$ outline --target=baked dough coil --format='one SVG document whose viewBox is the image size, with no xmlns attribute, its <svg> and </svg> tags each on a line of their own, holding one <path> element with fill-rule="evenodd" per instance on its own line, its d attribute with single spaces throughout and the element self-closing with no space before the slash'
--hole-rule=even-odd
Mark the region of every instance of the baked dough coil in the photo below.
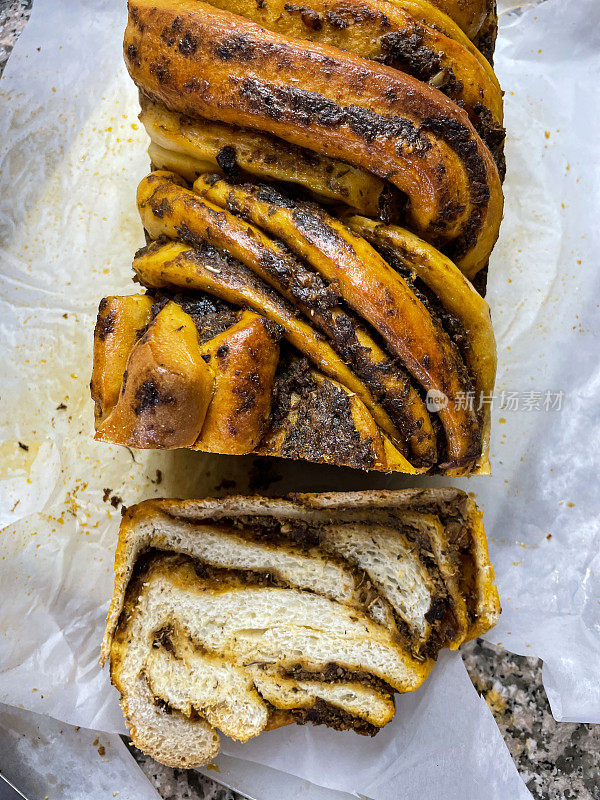
<svg viewBox="0 0 600 800">
<path fill-rule="evenodd" d="M 223 7 L 192 0 L 130 0 L 124 51 L 128 70 L 143 94 L 181 114 L 256 130 L 327 158 L 338 159 L 389 183 L 399 191 L 402 220 L 429 242 L 443 249 L 470 278 L 486 266 L 499 229 L 503 203 L 500 177 L 489 146 L 501 167 L 502 123 L 501 93 L 488 61 L 458 33 L 449 16 L 445 25 L 458 39 L 418 21 L 397 3 L 356 0 L 340 8 L 323 0 L 314 0 L 316 17 L 274 0 L 235 4 L 238 13 L 232 13 L 229 0 L 214 0 Z"/>
<path fill-rule="evenodd" d="M 93 392 L 97 407 L 97 439 L 138 447 L 189 447 L 223 453 L 256 452 L 364 468 L 414 473 L 429 470 L 462 474 L 488 470 L 489 413 L 486 405 L 478 410 L 465 401 L 469 393 L 490 392 L 495 376 L 495 351 L 487 304 L 450 260 L 406 230 L 355 215 L 341 222 L 314 204 L 294 200 L 266 185 L 231 184 L 217 176 L 201 176 L 190 190 L 176 174 L 157 170 L 142 180 L 138 190 L 138 205 L 144 227 L 152 242 L 135 256 L 134 271 L 150 295 L 103 300 L 96 329 Z M 445 397 L 438 410 L 430 411 L 424 397 Z M 225 416 L 218 437 L 209 431 L 220 414 Z M 205 319 L 219 323 L 216 337 Z"/>
</svg>

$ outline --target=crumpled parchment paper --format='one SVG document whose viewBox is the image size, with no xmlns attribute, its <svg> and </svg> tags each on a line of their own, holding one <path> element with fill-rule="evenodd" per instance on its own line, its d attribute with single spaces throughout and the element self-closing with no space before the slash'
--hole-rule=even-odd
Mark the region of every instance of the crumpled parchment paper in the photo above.
<svg viewBox="0 0 600 800">
<path fill-rule="evenodd" d="M 137 120 L 137 94 L 122 65 L 121 41 L 125 18 L 125 0 L 36 0 L 31 18 L 0 81 L 0 340 L 0 394 L 4 411 L 0 425 L 0 702 L 47 714 L 74 725 L 111 732 L 125 730 L 115 694 L 97 661 L 106 608 L 112 588 L 112 561 L 121 505 L 152 496 L 198 496 L 221 491 L 224 477 L 243 492 L 274 477 L 270 492 L 411 485 L 407 479 L 275 461 L 187 453 L 148 453 L 94 443 L 89 391 L 92 333 L 98 301 L 105 294 L 131 293 L 131 255 L 144 240 L 135 207 L 135 187 L 147 170 L 146 137 Z M 600 426 L 596 393 L 600 378 L 598 355 L 599 284 L 597 219 L 600 204 L 597 127 L 600 114 L 600 5 L 594 0 L 550 0 L 511 9 L 504 2 L 495 68 L 506 91 L 507 158 L 506 211 L 500 239 L 492 258 L 488 291 L 501 360 L 493 408 L 492 477 L 459 481 L 482 505 L 504 609 L 501 622 L 487 637 L 513 651 L 544 658 L 544 681 L 556 719 L 600 722 L 600 622 L 599 515 Z M 404 798 L 433 796 L 442 782 L 448 800 L 487 797 L 528 797 L 484 703 L 478 698 L 457 655 L 445 654 L 427 684 L 414 695 L 399 698 L 397 720 L 373 740 L 311 728 L 276 730 L 242 747 L 226 742 L 227 763 L 240 765 L 239 757 L 322 785 L 379 798 L 401 785 Z"/>
<path fill-rule="evenodd" d="M 0 767 L 3 775 L 30 800 L 87 800 L 91 798 L 125 800 L 160 800 L 160 797 L 150 784 L 133 759 L 130 752 L 117 734 L 99 733 L 65 724 L 47 716 L 24 711 L 0 703 Z M 0 797 L 4 785 L 0 779 Z"/>
</svg>

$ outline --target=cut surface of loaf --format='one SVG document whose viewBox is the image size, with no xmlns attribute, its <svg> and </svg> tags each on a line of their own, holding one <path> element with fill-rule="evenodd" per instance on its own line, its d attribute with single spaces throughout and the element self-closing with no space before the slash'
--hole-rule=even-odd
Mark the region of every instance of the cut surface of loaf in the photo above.
<svg viewBox="0 0 600 800">
<path fill-rule="evenodd" d="M 110 660 L 112 680 L 120 691 L 124 713 L 135 743 L 158 760 L 178 767 L 205 764 L 218 751 L 218 731 L 242 742 L 285 721 L 320 723 L 373 735 L 394 716 L 393 692 L 413 691 L 425 680 L 441 647 L 458 647 L 460 643 L 492 627 L 501 611 L 479 512 L 468 496 L 456 489 L 440 489 L 301 495 L 280 499 L 236 496 L 218 500 L 144 502 L 124 512 L 115 559 L 115 586 L 102 647 L 102 660 Z"/>
</svg>

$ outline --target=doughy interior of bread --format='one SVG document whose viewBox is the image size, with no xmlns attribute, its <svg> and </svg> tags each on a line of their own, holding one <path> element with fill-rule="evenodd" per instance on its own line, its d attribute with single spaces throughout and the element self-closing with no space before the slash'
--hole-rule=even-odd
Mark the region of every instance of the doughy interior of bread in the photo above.
<svg viewBox="0 0 600 800">
<path fill-rule="evenodd" d="M 178 729 L 188 726 L 203 744 L 186 752 L 194 763 L 205 763 L 218 731 L 241 742 L 286 721 L 313 722 L 372 736 L 394 716 L 393 692 L 413 691 L 425 680 L 441 647 L 453 647 L 493 624 L 500 608 L 472 502 L 456 491 L 452 502 L 400 510 L 391 507 L 307 509 L 288 501 L 214 501 L 195 515 L 189 503 L 149 502 L 128 510 L 123 521 L 117 553 L 116 585 L 103 652 L 110 653 L 112 679 L 121 693 L 123 707 L 135 742 L 160 760 L 180 765 L 179 748 L 163 744 L 179 737 Z M 158 726 L 165 731 L 159 748 L 151 732 Z"/>
</svg>

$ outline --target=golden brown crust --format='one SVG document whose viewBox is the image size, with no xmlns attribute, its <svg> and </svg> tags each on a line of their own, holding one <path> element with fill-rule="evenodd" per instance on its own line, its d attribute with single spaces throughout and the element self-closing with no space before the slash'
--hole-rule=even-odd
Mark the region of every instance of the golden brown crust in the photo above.
<svg viewBox="0 0 600 800">
<path fill-rule="evenodd" d="M 282 327 L 286 339 L 326 374 L 341 383 L 360 397 L 375 416 L 379 424 L 393 435 L 395 430 L 388 415 L 369 390 L 355 375 L 322 337 L 298 315 L 294 308 L 273 292 L 240 263 L 205 249 L 195 250 L 178 242 L 163 244 L 157 243 L 138 253 L 134 261 L 134 268 L 141 283 L 150 288 L 179 287 L 186 290 L 205 291 L 233 304 L 251 308 Z M 221 209 L 213 207 L 213 214 L 223 213 Z"/>
<path fill-rule="evenodd" d="M 296 400 L 289 411 L 283 408 L 280 394 L 274 385 L 275 372 L 279 365 L 279 327 L 252 311 L 237 311 L 238 321 L 230 319 L 236 312 L 227 312 L 222 322 L 205 323 L 200 315 L 194 321 L 203 342 L 199 347 L 189 325 L 191 318 L 177 303 L 169 302 L 157 315 L 158 324 L 163 328 L 165 315 L 173 319 L 168 336 L 156 334 L 157 322 L 153 323 L 131 351 L 124 376 L 118 376 L 123 388 L 116 407 L 97 428 L 96 438 L 128 446 L 157 448 L 177 446 L 227 454 L 256 453 L 342 464 L 356 468 L 418 472 L 382 432 L 365 406 L 355 393 L 318 372 L 308 370 L 302 377 L 301 415 Z M 187 396 L 181 396 L 185 377 L 172 364 L 171 352 L 175 349 L 197 358 L 202 371 L 206 367 L 211 394 L 199 437 L 195 438 L 198 426 L 190 427 L 186 414 L 198 405 L 201 414 L 205 397 L 190 378 Z M 182 298 L 193 314 L 195 300 Z M 184 372 L 189 380 L 192 369 L 188 362 Z M 272 414 L 272 407 L 276 397 L 278 405 Z"/>
<path fill-rule="evenodd" d="M 483 524 L 482 514 L 473 500 L 468 498 L 467 508 L 475 567 L 475 575 L 473 591 L 474 600 L 472 609 L 473 621 L 467 639 L 472 640 L 484 634 L 497 623 L 501 610 L 499 593 L 495 583 L 495 575 L 494 568 L 489 558 L 488 543 Z"/>
<path fill-rule="evenodd" d="M 134 312 L 145 309 L 149 321 L 152 299 L 148 294 L 122 298 L 109 298 L 110 303 L 102 303 L 97 335 L 94 375 L 98 376 L 101 366 L 111 377 L 114 397 L 111 404 L 103 403 L 104 414 L 97 422 L 97 439 L 135 447 L 169 448 L 174 447 L 193 447 L 204 451 L 241 454 L 253 451 L 261 441 L 270 417 L 274 377 L 279 357 L 279 332 L 263 317 L 249 311 L 238 312 L 239 319 L 200 345 L 196 323 L 177 303 L 169 302 L 158 313 L 147 329 L 136 329 L 141 338 L 136 344 L 130 330 L 140 321 Z M 111 309 L 111 338 L 107 346 L 105 337 L 99 336 L 105 328 L 107 309 Z"/>
<path fill-rule="evenodd" d="M 456 22 L 465 33 L 471 40 L 475 39 L 482 27 L 493 10 L 494 3 L 489 0 L 428 0 L 434 5 Z M 391 0 L 392 4 L 402 3 L 402 0 Z"/>
<path fill-rule="evenodd" d="M 437 460 L 435 437 L 425 404 L 405 373 L 398 368 L 356 317 L 337 305 L 338 295 L 337 281 L 329 284 L 309 269 L 276 239 L 269 238 L 263 231 L 223 209 L 229 192 L 228 185 L 223 182 L 198 181 L 200 193 L 213 200 L 221 210 L 216 214 L 212 203 L 205 204 L 197 195 L 177 184 L 177 176 L 167 172 L 153 172 L 142 180 L 138 188 L 138 205 L 145 228 L 154 239 L 163 235 L 182 238 L 191 245 L 206 242 L 228 252 L 250 269 L 302 312 L 310 323 L 326 334 L 335 350 L 381 403 L 389 417 L 385 417 L 378 408 L 371 407 L 369 395 L 361 394 L 386 432 L 401 446 L 407 439 L 417 466 L 430 466 Z"/>
<path fill-rule="evenodd" d="M 369 216 L 389 217 L 394 213 L 393 192 L 388 184 L 370 173 L 339 160 L 330 158 L 296 146 L 261 132 L 198 117 L 194 118 L 169 110 L 161 103 L 155 103 L 141 94 L 140 100 L 141 110 L 140 119 L 152 141 L 149 150 L 150 161 L 159 169 L 173 170 L 191 183 L 204 172 L 219 172 L 230 178 L 236 178 L 240 175 L 273 181 L 284 181 L 299 186 L 320 201 L 341 203 Z"/>
<path fill-rule="evenodd" d="M 273 32 L 335 47 L 398 69 L 434 86 L 467 110 L 475 127 L 491 149 L 502 141 L 502 94 L 496 76 L 483 56 L 432 27 L 416 22 L 409 12 L 400 6 L 395 7 L 385 0 L 303 0 L 301 5 L 282 0 L 265 0 L 259 4 L 254 0 L 209 0 L 210 5 L 242 16 Z"/>
<path fill-rule="evenodd" d="M 464 275 L 472 276 L 484 266 L 497 233 L 503 204 L 498 172 L 477 131 L 489 126 L 485 142 L 495 151 L 502 113 L 501 89 L 489 64 L 469 39 L 492 41 L 496 16 L 492 0 L 308 0 L 302 7 L 279 0 L 131 0 L 124 46 L 127 65 L 141 92 L 142 114 L 152 138 L 151 150 L 158 162 L 171 164 L 181 175 L 155 172 L 139 184 L 138 203 L 147 235 L 156 241 L 135 254 L 136 277 L 152 294 L 129 312 L 121 299 L 110 298 L 118 323 L 106 342 L 99 337 L 113 311 L 101 309 L 97 328 L 92 394 L 96 402 L 97 438 L 148 447 L 186 446 L 214 452 L 257 452 L 382 470 L 437 471 L 455 475 L 488 472 L 489 397 L 495 370 L 494 342 L 485 303 L 434 243 L 456 259 Z M 160 319 L 169 298 L 184 305 L 171 305 L 198 327 L 194 336 L 185 324 L 160 339 L 154 319 L 143 343 L 136 341 L 152 313 Z M 304 200 L 298 184 L 322 198 L 364 208 L 385 223 L 358 216 L 344 219 L 341 206 L 331 206 L 332 214 Z M 213 363 L 204 376 L 176 362 L 174 343 L 179 335 L 189 359 Z M 296 184 L 292 197 L 280 195 L 272 185 L 242 183 L 263 173 L 268 180 Z M 141 420 L 140 398 L 152 383 L 152 399 Z M 231 342 L 229 360 L 218 361 L 221 342 Z M 429 241 L 388 222 L 401 219 Z M 328 436 L 327 419 L 337 420 L 339 436 Z M 229 182 L 201 171 L 216 165 Z M 265 358 L 252 373 L 252 361 L 257 351 Z M 180 431 L 173 408 L 184 407 Z M 191 411 L 190 398 L 195 392 L 202 402 Z M 285 336 L 281 363 L 276 338 Z M 185 181 L 198 175 L 192 193 Z"/>
<path fill-rule="evenodd" d="M 212 398 L 214 380 L 212 372 L 203 359 L 198 343 L 196 327 L 192 319 L 175 303 L 169 303 L 157 315 L 142 338 L 134 345 L 129 355 L 119 398 L 113 410 L 97 428 L 95 439 L 134 447 L 167 449 L 192 446 L 200 434 L 207 410 Z"/>
<path fill-rule="evenodd" d="M 228 399 L 215 403 L 208 417 L 221 422 L 213 440 L 206 429 L 200 438 L 180 445 L 214 452 L 237 453 L 250 452 L 326 462 L 366 469 L 418 472 L 432 468 L 456 475 L 488 471 L 489 412 L 484 404 L 482 414 L 467 400 L 472 389 L 485 397 L 493 385 L 495 355 L 487 305 L 449 259 L 404 229 L 355 216 L 345 222 L 379 247 L 389 263 L 361 237 L 316 206 L 287 198 L 266 185 L 230 184 L 214 175 L 200 177 L 191 192 L 179 176 L 158 170 L 142 180 L 138 190 L 138 203 L 146 231 L 159 239 L 138 252 L 133 264 L 139 281 L 151 290 L 181 291 L 184 305 L 207 293 L 237 307 L 252 309 L 262 334 L 277 330 L 315 365 L 293 363 L 297 357 L 288 349 L 278 369 L 277 347 L 257 373 L 240 346 L 237 356 L 247 364 L 246 372 L 237 363 L 221 386 Z M 99 426 L 98 438 L 132 445 L 133 399 L 124 399 L 107 427 Z M 427 412 L 419 392 L 443 392 L 448 402 L 436 410 L 446 438 Z M 236 398 L 246 393 L 261 401 L 244 409 L 245 421 L 235 421 Z M 203 343 L 235 324 L 233 319 L 201 336 Z M 215 344 L 202 345 L 198 352 L 206 362 L 215 356 Z M 428 300 L 413 282 L 418 278 L 433 295 Z M 252 379 L 262 384 L 258 396 L 253 390 Z M 218 390 L 211 367 L 213 395 Z M 185 241 L 167 241 L 166 237 L 183 237 Z M 232 410 L 218 418 L 218 408 Z M 330 338 L 334 350 L 318 331 Z"/>
<path fill-rule="evenodd" d="M 133 295 L 122 297 L 112 296 L 103 299 L 100 303 L 94 335 L 93 371 L 90 385 L 92 398 L 95 403 L 95 417 L 97 425 L 101 423 L 117 403 L 128 357 L 135 342 L 150 322 L 152 301 L 149 297 L 142 295 Z"/>
<path fill-rule="evenodd" d="M 170 1 L 131 0 L 129 23 L 125 37 L 125 58 L 133 79 L 147 93 L 179 111 L 264 130 L 293 143 L 348 161 L 386 178 L 408 195 L 410 223 L 430 241 L 445 242 L 466 274 L 472 275 L 485 265 L 498 233 L 503 208 L 499 176 L 489 153 L 463 111 L 436 91 L 411 77 L 325 45 L 302 43 L 267 31 L 246 20 L 190 0 L 173 5 Z M 293 88 L 298 75 L 303 75 L 303 89 Z"/>
<path fill-rule="evenodd" d="M 222 423 L 214 441 L 209 434 L 181 445 L 216 452 L 251 452 L 334 463 L 357 468 L 416 472 L 433 466 L 453 474 L 488 471 L 489 415 L 485 399 L 492 386 L 495 363 L 494 345 L 486 303 L 447 258 L 406 230 L 355 216 L 345 222 L 372 241 L 395 266 L 394 270 L 365 240 L 315 206 L 289 199 L 267 186 L 232 185 L 214 175 L 200 178 L 191 192 L 175 174 L 160 171 L 149 174 L 139 185 L 138 201 L 145 229 L 160 239 L 137 253 L 133 266 L 141 283 L 152 290 L 182 291 L 185 304 L 194 303 L 194 292 L 206 292 L 243 309 L 250 307 L 263 336 L 270 332 L 265 317 L 318 369 L 311 372 L 306 362 L 293 366 L 295 355 L 288 351 L 275 381 L 278 348 L 272 348 L 265 370 L 251 371 L 253 356 L 240 345 L 237 357 L 246 363 L 246 372 L 237 362 L 221 385 L 228 399 L 214 404 L 212 412 Z M 98 436 L 110 441 L 117 423 L 124 429 L 115 441 L 132 444 L 132 410 L 123 418 L 125 406 L 134 406 L 131 397 L 123 400 L 107 427 L 99 426 Z M 417 418 L 423 405 L 418 390 L 444 393 L 448 403 L 436 410 L 447 435 L 445 444 L 426 413 Z M 244 392 L 261 401 L 243 408 L 248 419 L 236 425 L 234 410 Z M 408 370 L 404 377 L 369 330 L 372 325 L 390 354 L 400 357 Z M 218 339 L 198 350 L 205 363 L 215 356 Z M 471 388 L 481 393 L 483 414 L 467 401 Z M 413 283 L 420 279 L 442 310 Z M 340 298 L 358 313 L 356 317 L 337 304 Z M 319 329 L 332 339 L 337 352 L 318 334 Z M 187 243 L 166 240 L 165 236 L 183 236 Z M 252 388 L 253 379 L 262 385 L 257 395 Z M 212 329 L 207 338 L 212 340 L 219 331 Z M 212 368 L 212 393 L 217 391 Z M 421 385 L 412 385 L 409 374 Z M 427 455 L 432 444 L 434 457 Z"/>
<path fill-rule="evenodd" d="M 336 219 L 315 208 L 283 199 L 251 186 L 234 186 L 222 181 L 210 181 L 200 178 L 194 185 L 196 190 L 221 203 L 268 232 L 279 235 L 288 246 L 328 280 L 336 283 L 344 300 L 382 335 L 387 345 L 425 390 L 442 392 L 448 399 L 448 404 L 438 412 L 446 434 L 449 463 L 456 467 L 467 465 L 480 455 L 481 449 L 479 425 L 474 412 L 463 409 L 460 399 L 468 388 L 464 380 L 460 358 L 452 342 L 442 329 L 434 324 L 429 313 L 399 274 L 391 268 L 365 240 L 350 231 Z"/>
<path fill-rule="evenodd" d="M 278 363 L 279 349 L 276 339 L 265 318 L 246 310 L 237 324 L 207 342 L 201 349 L 201 355 L 214 373 L 214 391 L 200 435 L 193 448 L 210 452 L 226 452 L 232 454 L 240 454 L 252 452 L 260 442 L 269 421 L 275 371 Z"/>
<path fill-rule="evenodd" d="M 344 220 L 348 226 L 381 250 L 384 256 L 393 259 L 432 290 L 448 311 L 459 319 L 468 335 L 468 346 L 463 356 L 473 378 L 476 407 L 481 406 L 483 448 L 476 469 L 481 473 L 489 473 L 489 443 L 491 423 L 490 402 L 495 383 L 496 367 L 496 345 L 488 304 L 448 258 L 410 232 L 397 226 L 379 223 L 364 217 L 352 216 Z"/>
</svg>

